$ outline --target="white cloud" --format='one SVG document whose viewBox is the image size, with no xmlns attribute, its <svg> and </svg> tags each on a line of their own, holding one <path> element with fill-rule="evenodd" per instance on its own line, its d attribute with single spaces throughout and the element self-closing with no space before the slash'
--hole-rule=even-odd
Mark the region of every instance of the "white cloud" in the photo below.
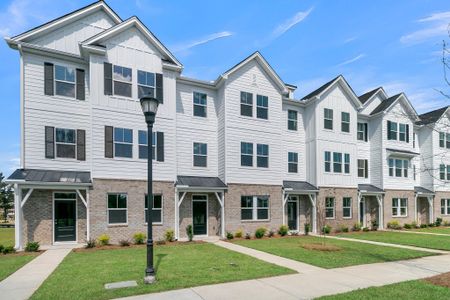
<svg viewBox="0 0 450 300">
<path fill-rule="evenodd" d="M 208 35 L 193 41 L 188 42 L 174 47 L 174 52 L 178 52 L 185 51 L 197 46 L 209 43 L 210 42 L 220 39 L 228 37 L 233 36 L 233 33 L 228 31 L 221 31 L 223 32 L 219 32 Z"/>
<path fill-rule="evenodd" d="M 350 64 L 359 60 L 365 57 L 366 56 L 363 52 L 362 54 L 360 54 L 355 57 L 345 61 L 337 65 L 338 67 Z"/>
<path fill-rule="evenodd" d="M 290 29 L 296 25 L 301 22 L 312 12 L 313 8 L 312 7 L 306 11 L 300 11 L 295 14 L 292 18 L 288 19 L 284 22 L 276 27 L 272 33 L 272 38 L 276 38 L 282 35 Z"/>
<path fill-rule="evenodd" d="M 415 44 L 423 42 L 429 39 L 439 37 L 443 37 L 449 34 L 450 11 L 446 11 L 448 12 L 443 12 L 432 14 L 424 18 L 418 20 L 418 22 L 425 25 L 425 28 L 420 29 L 408 34 L 404 35 L 400 38 L 400 42 L 404 44 Z"/>
<path fill-rule="evenodd" d="M 341 43 L 346 44 L 356 40 L 358 37 L 356 36 L 352 36 L 354 37 L 350 37 L 342 41 L 344 42 Z"/>
</svg>

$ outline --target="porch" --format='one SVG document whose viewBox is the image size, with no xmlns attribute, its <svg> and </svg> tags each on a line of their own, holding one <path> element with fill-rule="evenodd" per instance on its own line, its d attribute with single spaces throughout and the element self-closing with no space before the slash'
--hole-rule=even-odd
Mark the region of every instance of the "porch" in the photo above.
<svg viewBox="0 0 450 300">
<path fill-rule="evenodd" d="M 415 195 L 415 222 L 420 225 L 421 224 L 428 224 L 434 222 L 434 192 L 419 186 L 414 187 Z"/>
<path fill-rule="evenodd" d="M 383 204 L 384 192 L 383 190 L 373 185 L 365 184 L 358 184 L 358 222 L 364 227 L 371 228 L 374 221 L 376 221 L 379 229 L 384 229 L 384 208 Z"/>
</svg>

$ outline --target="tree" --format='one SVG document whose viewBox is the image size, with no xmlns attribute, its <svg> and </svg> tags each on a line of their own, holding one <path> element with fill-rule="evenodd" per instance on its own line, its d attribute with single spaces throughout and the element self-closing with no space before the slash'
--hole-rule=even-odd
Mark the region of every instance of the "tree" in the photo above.
<svg viewBox="0 0 450 300">
<path fill-rule="evenodd" d="M 445 83 L 450 87 L 450 49 L 447 41 L 443 39 L 442 44 L 442 56 L 443 74 Z M 444 96 L 450 99 L 450 94 L 444 91 L 440 90 L 439 92 Z M 450 23 L 447 28 L 447 31 L 450 38 Z"/>
<path fill-rule="evenodd" d="M 9 185 L 4 182 L 4 177 L 3 173 L 0 173 L 0 207 L 3 211 L 3 218 L 5 222 L 7 221 L 7 217 L 8 211 L 14 207 L 14 194 L 12 189 Z"/>
</svg>

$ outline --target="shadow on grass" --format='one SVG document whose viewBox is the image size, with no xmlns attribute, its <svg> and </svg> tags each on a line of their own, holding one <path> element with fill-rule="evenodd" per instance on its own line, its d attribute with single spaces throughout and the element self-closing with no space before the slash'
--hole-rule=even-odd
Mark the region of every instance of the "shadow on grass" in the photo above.
<svg viewBox="0 0 450 300">
<path fill-rule="evenodd" d="M 163 258 L 169 254 L 165 254 L 161 253 L 162 254 L 157 254 L 156 257 L 157 257 L 156 262 L 154 267 L 156 271 L 157 270 L 159 269 L 159 266 Z"/>
</svg>

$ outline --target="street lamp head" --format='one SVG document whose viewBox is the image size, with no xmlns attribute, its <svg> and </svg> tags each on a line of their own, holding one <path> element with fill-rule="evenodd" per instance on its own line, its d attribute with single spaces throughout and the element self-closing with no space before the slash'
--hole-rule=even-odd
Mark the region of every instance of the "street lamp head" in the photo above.
<svg viewBox="0 0 450 300">
<path fill-rule="evenodd" d="M 158 108 L 159 102 L 159 100 L 149 95 L 147 95 L 140 98 L 140 102 L 142 110 L 146 119 L 147 124 L 148 123 L 152 123 L 153 124 L 155 120 L 155 116 Z"/>
</svg>

